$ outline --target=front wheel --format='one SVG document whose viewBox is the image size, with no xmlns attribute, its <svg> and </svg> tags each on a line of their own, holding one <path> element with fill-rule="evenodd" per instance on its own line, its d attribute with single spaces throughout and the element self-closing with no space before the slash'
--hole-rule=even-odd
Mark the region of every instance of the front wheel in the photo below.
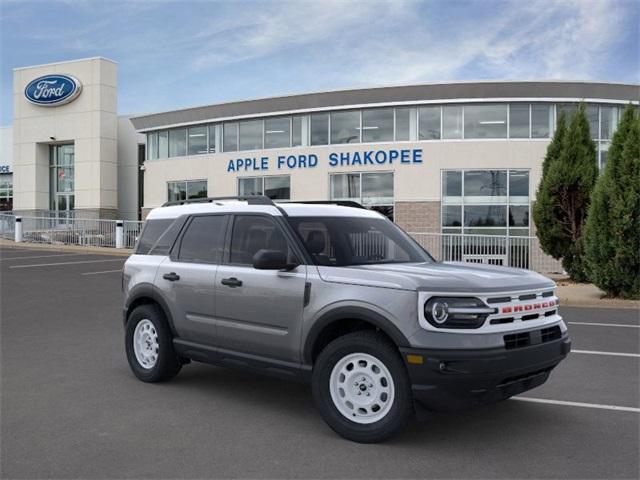
<svg viewBox="0 0 640 480">
<path fill-rule="evenodd" d="M 395 434 L 404 427 L 413 414 L 411 390 L 407 372 L 396 347 L 382 335 L 369 331 L 360 331 L 343 336 L 330 343 L 320 354 L 314 366 L 312 384 L 314 399 L 323 418 L 335 432 L 346 438 L 357 442 L 370 443 L 382 441 Z"/>
</svg>

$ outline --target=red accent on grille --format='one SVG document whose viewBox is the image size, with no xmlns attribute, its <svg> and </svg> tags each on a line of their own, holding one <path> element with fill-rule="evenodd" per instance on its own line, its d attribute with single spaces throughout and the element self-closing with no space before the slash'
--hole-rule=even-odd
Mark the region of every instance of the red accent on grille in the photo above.
<svg viewBox="0 0 640 480">
<path fill-rule="evenodd" d="M 503 307 L 502 309 L 502 313 L 511 313 L 512 311 L 512 307 Z"/>
<path fill-rule="evenodd" d="M 514 306 L 514 312 L 519 312 L 523 311 L 523 307 L 521 306 Z"/>
<path fill-rule="evenodd" d="M 533 305 L 529 304 L 527 305 L 525 305 L 524 308 L 525 310 L 529 311 L 533 309 Z"/>
<path fill-rule="evenodd" d="M 549 307 L 549 302 L 546 302 L 542 303 L 542 308 L 546 308 Z"/>
</svg>

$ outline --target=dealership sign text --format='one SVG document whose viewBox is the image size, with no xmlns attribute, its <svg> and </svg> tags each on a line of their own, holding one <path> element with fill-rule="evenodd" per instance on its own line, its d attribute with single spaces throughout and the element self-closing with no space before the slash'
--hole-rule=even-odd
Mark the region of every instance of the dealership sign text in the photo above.
<svg viewBox="0 0 640 480">
<path fill-rule="evenodd" d="M 370 150 L 342 152 L 333 152 L 329 153 L 326 160 L 329 167 L 366 166 L 402 164 L 419 164 L 423 163 L 422 149 L 391 149 L 387 150 Z M 292 155 L 278 155 L 273 160 L 270 156 L 239 158 L 229 160 L 227 164 L 227 172 L 262 171 L 267 171 L 273 168 L 278 170 L 287 169 L 313 168 L 318 166 L 320 160 L 316 154 L 302 154 Z"/>
</svg>

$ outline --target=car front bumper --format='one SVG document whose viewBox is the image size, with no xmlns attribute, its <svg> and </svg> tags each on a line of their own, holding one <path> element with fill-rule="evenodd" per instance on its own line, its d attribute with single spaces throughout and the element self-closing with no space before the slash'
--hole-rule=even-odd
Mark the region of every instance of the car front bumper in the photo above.
<svg viewBox="0 0 640 480">
<path fill-rule="evenodd" d="M 513 349 L 500 348 L 484 349 L 450 349 L 442 350 L 432 349 L 404 348 L 400 349 L 411 380 L 414 399 L 418 414 L 421 410 L 434 411 L 452 411 L 476 405 L 496 402 L 539 386 L 546 381 L 551 371 L 571 351 L 571 341 L 566 332 L 559 338 L 549 342 Z"/>
</svg>

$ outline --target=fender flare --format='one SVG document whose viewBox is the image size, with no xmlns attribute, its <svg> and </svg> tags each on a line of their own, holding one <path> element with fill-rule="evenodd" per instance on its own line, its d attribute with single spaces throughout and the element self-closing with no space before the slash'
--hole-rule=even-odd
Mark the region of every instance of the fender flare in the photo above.
<svg viewBox="0 0 640 480">
<path fill-rule="evenodd" d="M 131 305 L 141 298 L 147 298 L 152 300 L 160 306 L 164 313 L 172 333 L 174 337 L 177 337 L 171 310 L 167 301 L 154 285 L 148 283 L 144 283 L 135 286 L 129 293 L 124 308 L 123 322 L 126 326 L 127 314 Z"/>
<path fill-rule="evenodd" d="M 331 310 L 325 313 L 315 321 L 308 333 L 304 342 L 303 351 L 303 360 L 305 364 L 311 365 L 313 361 L 312 357 L 314 344 L 324 329 L 331 324 L 340 320 L 349 319 L 361 320 L 371 324 L 382 331 L 391 338 L 398 347 L 409 347 L 410 343 L 404 334 L 387 318 L 379 313 L 367 308 L 356 306 L 343 306 Z"/>
</svg>

